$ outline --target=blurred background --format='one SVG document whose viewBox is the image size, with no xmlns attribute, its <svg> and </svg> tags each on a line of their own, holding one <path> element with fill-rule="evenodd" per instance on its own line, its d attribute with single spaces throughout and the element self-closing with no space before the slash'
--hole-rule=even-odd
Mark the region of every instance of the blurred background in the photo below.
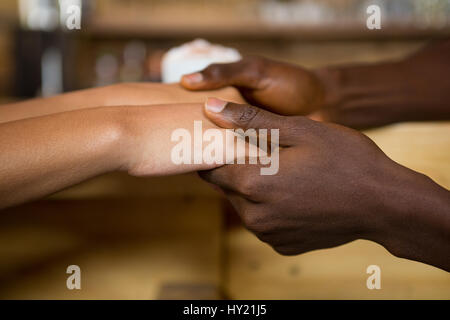
<svg viewBox="0 0 450 320">
<path fill-rule="evenodd" d="M 161 298 L 326 299 L 410 299 L 450 299 L 450 275 L 430 266 L 393 257 L 383 248 L 371 242 L 359 241 L 334 249 L 322 250 L 295 257 L 281 257 L 244 229 L 227 203 L 194 175 L 139 180 L 118 173 L 100 177 L 40 201 L 3 211 L 0 215 L 0 298 L 45 298 L 157 299 Z M 313 68 L 331 64 L 373 62 L 402 58 L 430 41 L 450 36 L 450 0 L 148 0 L 1 0 L 0 5 L 0 104 L 40 96 L 48 96 L 68 91 L 120 82 L 161 81 L 161 58 L 168 49 L 198 38 L 235 48 L 242 54 L 257 54 Z M 394 160 L 428 175 L 445 187 L 450 188 L 450 127 L 448 123 L 412 123 L 395 125 L 365 132 Z M 82 290 L 67 290 L 66 285 L 66 267 L 72 264 L 80 265 L 82 273 Z M 81 7 L 81 29 L 67 30 L 63 8 L 73 4 Z M 366 268 L 372 264 L 380 265 L 382 272 L 382 290 L 368 290 Z M 380 5 L 382 30 L 366 29 L 367 7 L 372 4 Z"/>
</svg>

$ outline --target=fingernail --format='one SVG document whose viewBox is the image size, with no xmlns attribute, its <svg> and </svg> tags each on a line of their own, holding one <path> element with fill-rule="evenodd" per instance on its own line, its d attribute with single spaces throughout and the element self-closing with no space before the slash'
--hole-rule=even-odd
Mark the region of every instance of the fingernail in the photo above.
<svg viewBox="0 0 450 320">
<path fill-rule="evenodd" d="M 195 83 L 199 83 L 203 81 L 203 75 L 200 73 L 194 73 L 186 75 L 185 74 L 184 79 L 188 82 L 193 84 Z"/>
<path fill-rule="evenodd" d="M 216 113 L 220 113 L 225 107 L 227 103 L 228 102 L 215 98 L 208 98 L 205 105 L 206 109 L 212 112 Z"/>
</svg>

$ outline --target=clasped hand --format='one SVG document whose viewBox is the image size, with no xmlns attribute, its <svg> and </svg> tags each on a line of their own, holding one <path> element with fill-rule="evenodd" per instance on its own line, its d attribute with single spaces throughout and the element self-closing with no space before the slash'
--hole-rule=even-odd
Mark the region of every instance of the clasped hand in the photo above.
<svg viewBox="0 0 450 320">
<path fill-rule="evenodd" d="M 279 156 L 279 172 L 274 175 L 262 176 L 259 165 L 235 164 L 200 172 L 201 178 L 222 188 L 240 216 L 245 226 L 281 254 L 292 255 L 319 249 L 333 247 L 358 239 L 366 239 L 378 242 L 396 256 L 428 263 L 450 271 L 450 217 L 449 213 L 450 201 L 449 192 L 424 175 L 404 167 L 388 158 L 368 137 L 358 131 L 331 122 L 348 125 L 359 128 L 388 123 L 400 116 L 382 113 L 387 107 L 379 106 L 379 99 L 372 99 L 370 113 L 365 109 L 367 105 L 352 107 L 336 104 L 343 92 L 335 92 L 330 83 L 334 80 L 323 76 L 322 71 L 309 71 L 300 67 L 251 56 L 237 63 L 212 65 L 200 72 L 185 76 L 180 83 L 189 90 L 210 90 L 232 85 L 254 106 L 222 102 L 219 108 L 216 99 L 208 99 L 205 110 L 206 116 L 217 125 L 224 128 L 279 129 L 279 141 L 282 146 Z M 394 82 L 403 75 L 404 66 L 400 64 L 380 67 L 379 74 L 388 70 Z M 399 109 L 408 118 L 408 109 L 403 106 Z M 326 121 L 330 122 L 318 122 L 311 119 Z"/>
</svg>

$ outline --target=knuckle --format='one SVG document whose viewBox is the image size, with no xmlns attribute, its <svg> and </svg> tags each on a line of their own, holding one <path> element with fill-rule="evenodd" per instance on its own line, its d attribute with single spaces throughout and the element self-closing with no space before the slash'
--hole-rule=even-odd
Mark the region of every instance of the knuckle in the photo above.
<svg viewBox="0 0 450 320">
<path fill-rule="evenodd" d="M 252 226 L 252 230 L 251 231 L 258 235 L 258 236 L 262 241 L 270 243 L 272 238 L 271 235 L 273 231 L 273 227 L 269 224 L 261 219 L 255 219 L 255 220 Z"/>
<path fill-rule="evenodd" d="M 239 185 L 238 189 L 239 193 L 240 193 L 248 197 L 252 197 L 253 196 L 257 193 L 258 189 L 258 187 L 255 182 L 251 177 L 247 175 L 243 175 L 239 180 Z"/>
<path fill-rule="evenodd" d="M 275 251 L 281 255 L 286 256 L 291 256 L 296 255 L 300 253 L 302 253 L 294 247 L 290 246 L 274 246 L 273 248 Z"/>
<path fill-rule="evenodd" d="M 209 78 L 216 79 L 221 78 L 222 74 L 223 65 L 219 64 L 215 63 L 217 64 L 212 64 L 207 67 L 203 72 L 204 75 Z"/>
<path fill-rule="evenodd" d="M 253 212 L 255 211 L 248 209 L 244 209 L 244 211 L 242 215 L 242 220 L 247 229 L 254 233 L 259 233 L 260 229 L 261 222 L 259 217 L 258 216 L 257 212 Z"/>
<path fill-rule="evenodd" d="M 260 111 L 256 108 L 252 106 L 244 106 L 246 107 L 242 107 L 236 115 L 235 121 L 237 125 L 241 126 L 245 128 L 251 128 L 252 124 L 257 118 Z"/>
<path fill-rule="evenodd" d="M 256 72 L 261 71 L 263 70 L 266 64 L 267 60 L 266 58 L 256 55 L 252 56 L 248 56 L 244 61 L 246 65 L 246 67 L 251 68 Z"/>
<path fill-rule="evenodd" d="M 248 208 L 242 216 L 243 221 L 248 230 L 256 234 L 259 239 L 265 242 L 270 242 L 271 239 L 274 232 L 273 224 L 268 221 L 265 216 L 260 210 L 250 209 Z"/>
<path fill-rule="evenodd" d="M 253 66 L 253 72 L 254 72 L 259 75 L 263 75 L 265 73 L 267 66 L 267 61 L 266 59 L 261 57 L 257 57 L 254 61 Z"/>
<path fill-rule="evenodd" d="M 249 122 L 254 119 L 257 115 L 259 111 L 257 109 L 250 106 L 248 106 L 242 110 L 240 116 L 239 115 L 239 120 L 246 123 Z"/>
<path fill-rule="evenodd" d="M 246 208 L 244 208 L 241 213 L 241 217 L 242 221 L 247 228 L 251 231 L 253 231 L 254 226 L 258 223 L 257 218 L 253 211 L 248 209 L 248 207 Z"/>
<path fill-rule="evenodd" d="M 260 88 L 262 81 L 266 74 L 267 70 L 267 59 L 259 56 L 250 56 L 242 62 L 242 70 L 245 70 L 246 77 L 247 81 L 247 85 L 254 88 Z"/>
</svg>

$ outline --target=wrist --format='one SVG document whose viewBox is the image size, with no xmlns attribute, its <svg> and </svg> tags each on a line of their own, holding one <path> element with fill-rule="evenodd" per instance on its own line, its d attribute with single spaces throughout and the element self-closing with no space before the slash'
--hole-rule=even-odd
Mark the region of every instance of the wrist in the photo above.
<svg viewBox="0 0 450 320">
<path fill-rule="evenodd" d="M 142 115 L 140 115 L 141 107 L 131 106 L 112 107 L 116 111 L 114 115 L 114 121 L 120 133 L 118 142 L 116 146 L 116 154 L 115 156 L 118 160 L 118 171 L 130 172 L 140 161 L 139 156 L 143 146 L 139 145 L 142 140 L 138 132 L 140 127 L 142 126 Z"/>
<path fill-rule="evenodd" d="M 103 173 L 118 171 L 128 171 L 136 159 L 139 148 L 137 145 L 138 138 L 133 130 L 134 123 L 136 116 L 132 116 L 136 113 L 136 107 L 124 106 L 114 106 L 108 107 L 93 108 L 86 111 L 93 117 L 93 123 L 96 132 L 94 133 L 91 141 L 98 146 L 95 151 L 99 156 L 95 166 L 101 166 Z"/>
<path fill-rule="evenodd" d="M 392 62 L 380 64 L 327 67 L 314 71 L 324 89 L 324 102 L 320 111 L 320 115 L 324 121 L 333 122 L 359 129 L 369 128 L 409 119 L 411 100 L 411 94 L 410 85 L 405 81 L 407 77 L 407 69 L 404 62 Z"/>
<path fill-rule="evenodd" d="M 374 223 L 371 231 L 366 238 L 382 245 L 395 256 L 427 263 L 443 268 L 450 268 L 450 262 L 445 252 L 450 252 L 450 242 L 448 238 L 450 231 L 450 193 L 427 176 L 411 170 L 393 162 L 393 168 L 386 171 L 390 179 L 379 185 L 377 194 L 373 199 L 379 199 L 374 214 Z"/>
</svg>

